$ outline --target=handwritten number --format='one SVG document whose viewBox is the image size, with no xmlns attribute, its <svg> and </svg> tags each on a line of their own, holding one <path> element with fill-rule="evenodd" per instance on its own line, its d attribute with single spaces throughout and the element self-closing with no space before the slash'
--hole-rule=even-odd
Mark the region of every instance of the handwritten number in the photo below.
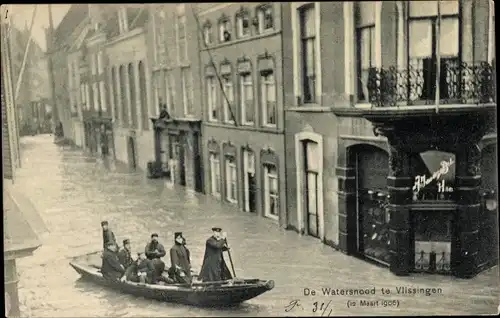
<svg viewBox="0 0 500 318">
<path fill-rule="evenodd" d="M 313 305 L 313 310 L 312 310 L 314 313 L 317 312 L 318 308 L 318 302 L 314 302 Z"/>
</svg>

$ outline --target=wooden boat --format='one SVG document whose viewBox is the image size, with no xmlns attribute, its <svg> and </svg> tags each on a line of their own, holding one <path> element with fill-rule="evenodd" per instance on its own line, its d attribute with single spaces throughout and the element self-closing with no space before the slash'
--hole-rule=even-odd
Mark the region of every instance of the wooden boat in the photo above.
<svg viewBox="0 0 500 318">
<path fill-rule="evenodd" d="M 75 257 L 69 264 L 81 275 L 82 279 L 132 295 L 156 300 L 197 306 L 214 307 L 232 306 L 237 305 L 245 301 L 256 297 L 274 288 L 274 280 L 246 279 L 237 279 L 224 281 L 187 284 L 156 285 L 138 283 L 127 281 L 126 282 L 105 280 L 100 272 L 100 252 Z"/>
</svg>

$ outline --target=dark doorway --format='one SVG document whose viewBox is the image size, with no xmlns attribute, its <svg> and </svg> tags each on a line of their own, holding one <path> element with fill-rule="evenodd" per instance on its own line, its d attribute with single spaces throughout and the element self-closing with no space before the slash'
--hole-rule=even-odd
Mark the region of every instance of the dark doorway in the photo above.
<svg viewBox="0 0 500 318">
<path fill-rule="evenodd" d="M 356 160 L 357 186 L 356 193 L 357 197 L 358 239 L 357 245 L 359 253 L 363 256 L 382 263 L 388 264 L 390 260 L 389 249 L 389 213 L 387 209 L 387 187 L 388 165 L 388 155 L 382 150 L 378 148 L 370 146 L 364 146 L 356 152 Z"/>
<path fill-rule="evenodd" d="M 193 136 L 193 142 L 194 164 L 194 173 L 195 187 L 195 191 L 200 192 L 204 191 L 203 190 L 202 173 L 202 169 L 201 165 L 202 161 L 200 147 L 200 138 L 199 133 L 194 133 Z"/>
<path fill-rule="evenodd" d="M 129 157 L 129 162 L 130 166 L 132 169 L 136 169 L 136 154 L 134 138 L 132 137 L 128 137 L 128 141 Z"/>
<path fill-rule="evenodd" d="M 243 165 L 244 177 L 243 181 L 244 197 L 244 210 L 247 212 L 256 212 L 256 199 L 257 185 L 255 169 L 255 154 L 251 149 L 247 149 L 243 148 Z"/>
<path fill-rule="evenodd" d="M 183 186 L 186 186 L 186 181 L 185 160 L 185 135 L 182 135 L 180 139 L 181 139 L 181 142 L 177 143 L 177 151 L 179 166 L 179 184 Z"/>
</svg>

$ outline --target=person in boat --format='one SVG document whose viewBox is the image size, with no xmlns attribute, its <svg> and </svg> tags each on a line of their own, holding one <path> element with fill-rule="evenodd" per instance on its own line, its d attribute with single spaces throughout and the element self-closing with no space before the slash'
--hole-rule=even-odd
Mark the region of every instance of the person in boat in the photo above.
<svg viewBox="0 0 500 318">
<path fill-rule="evenodd" d="M 109 227 L 108 221 L 102 221 L 101 224 L 103 236 L 103 247 L 105 250 L 108 245 L 108 243 L 114 243 L 116 246 L 116 241 L 115 236 L 113 232 Z"/>
<path fill-rule="evenodd" d="M 206 242 L 206 246 L 203 263 L 199 276 L 199 277 L 203 282 L 227 280 L 233 278 L 223 258 L 223 251 L 229 250 L 226 239 L 226 233 L 221 233 L 222 229 L 218 227 L 212 228 L 213 234 Z"/>
<path fill-rule="evenodd" d="M 148 259 L 144 253 L 138 253 L 137 258 L 126 270 L 124 276 L 122 277 L 122 281 L 127 280 L 134 282 L 148 283 L 151 284 L 153 275 L 154 267 L 152 261 Z"/>
<path fill-rule="evenodd" d="M 102 261 L 101 272 L 104 278 L 115 280 L 119 280 L 125 274 L 125 269 L 119 260 L 117 251 L 118 249 L 117 245 L 113 242 L 108 242 L 108 243 L 103 253 L 102 257 Z"/>
<path fill-rule="evenodd" d="M 183 236 L 182 232 L 176 232 L 174 235 L 174 244 L 170 251 L 171 266 L 169 269 L 169 277 L 175 281 L 175 283 L 190 284 L 192 280 L 191 273 L 190 253 L 185 244 L 185 239 Z"/>
<path fill-rule="evenodd" d="M 124 239 L 123 242 L 123 247 L 118 253 L 118 255 L 120 262 L 124 267 L 124 268 L 128 268 L 133 262 L 133 260 L 131 254 L 131 249 L 130 240 L 128 239 Z"/>
<path fill-rule="evenodd" d="M 151 236 L 151 242 L 146 245 L 145 249 L 145 253 L 148 259 L 152 260 L 154 266 L 156 270 L 155 273 L 155 277 L 161 277 L 165 268 L 165 263 L 160 259 L 166 255 L 166 251 L 164 247 L 158 240 L 158 234 L 154 232 Z"/>
</svg>

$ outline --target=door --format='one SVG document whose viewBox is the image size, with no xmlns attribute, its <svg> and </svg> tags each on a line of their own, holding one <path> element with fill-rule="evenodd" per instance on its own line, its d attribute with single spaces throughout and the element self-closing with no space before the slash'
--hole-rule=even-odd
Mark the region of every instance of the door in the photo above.
<svg viewBox="0 0 500 318">
<path fill-rule="evenodd" d="M 247 212 L 256 212 L 256 193 L 257 189 L 256 185 L 255 162 L 255 156 L 253 150 L 244 150 L 243 154 L 244 180 L 243 179 L 244 185 L 243 184 L 244 192 L 244 210 Z"/>
<path fill-rule="evenodd" d="M 307 171 L 306 176 L 306 200 L 307 214 L 308 234 L 314 237 L 319 238 L 319 224 L 318 209 L 317 192 L 317 188 L 318 174 L 315 172 Z"/>
<path fill-rule="evenodd" d="M 129 158 L 129 163 L 132 169 L 136 169 L 136 156 L 135 143 L 133 137 L 128 137 Z"/>
<path fill-rule="evenodd" d="M 357 194 L 358 241 L 358 249 L 359 253 L 369 258 L 382 263 L 389 263 L 389 214 L 386 207 L 387 191 L 388 161 L 388 156 L 385 152 L 378 148 L 370 146 L 364 146 L 356 152 Z"/>
<path fill-rule="evenodd" d="M 202 175 L 203 175 L 201 165 L 202 160 L 200 150 L 200 138 L 199 133 L 194 133 L 193 136 L 193 150 L 195 155 L 194 156 L 194 173 L 195 187 L 195 191 L 199 192 L 203 192 L 203 188 Z"/>
</svg>

